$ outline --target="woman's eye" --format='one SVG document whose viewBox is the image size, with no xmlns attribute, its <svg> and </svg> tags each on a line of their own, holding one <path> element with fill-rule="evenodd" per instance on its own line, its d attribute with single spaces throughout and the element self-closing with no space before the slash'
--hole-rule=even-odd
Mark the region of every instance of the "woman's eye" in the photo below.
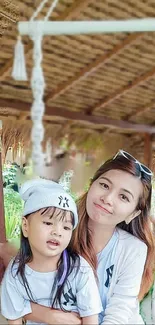
<svg viewBox="0 0 155 325">
<path fill-rule="evenodd" d="M 123 194 L 121 194 L 121 198 L 125 201 L 129 202 L 129 200 L 127 196 Z"/>
<path fill-rule="evenodd" d="M 108 184 L 104 183 L 100 183 L 101 186 L 105 189 L 109 189 L 109 188 Z"/>
<path fill-rule="evenodd" d="M 45 221 L 42 223 L 48 226 L 52 225 L 52 223 L 50 222 L 45 222 Z"/>
</svg>

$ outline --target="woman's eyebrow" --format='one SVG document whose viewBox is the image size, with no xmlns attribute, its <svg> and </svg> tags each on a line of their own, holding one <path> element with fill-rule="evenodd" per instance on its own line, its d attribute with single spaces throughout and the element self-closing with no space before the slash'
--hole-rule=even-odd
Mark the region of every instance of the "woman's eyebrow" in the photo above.
<svg viewBox="0 0 155 325">
<path fill-rule="evenodd" d="M 133 198 L 134 200 L 134 195 L 132 194 L 133 193 L 128 190 L 123 188 L 120 190 L 122 190 L 127 193 L 131 195 Z"/>
<path fill-rule="evenodd" d="M 102 179 L 106 180 L 111 184 L 113 184 L 111 180 L 109 178 L 102 176 L 99 178 Z"/>
</svg>

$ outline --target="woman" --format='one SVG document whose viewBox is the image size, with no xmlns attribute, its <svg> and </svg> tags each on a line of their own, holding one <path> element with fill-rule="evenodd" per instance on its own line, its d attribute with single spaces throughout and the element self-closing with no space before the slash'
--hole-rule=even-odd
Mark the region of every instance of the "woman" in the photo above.
<svg viewBox="0 0 155 325">
<path fill-rule="evenodd" d="M 151 182 L 152 172 L 133 157 L 124 151 L 119 151 L 117 155 L 103 164 L 97 171 L 91 181 L 90 188 L 78 202 L 80 222 L 74 235 L 73 245 L 77 252 L 81 254 L 87 260 L 97 273 L 100 293 L 104 310 L 104 313 L 100 315 L 100 323 L 105 324 L 143 324 L 139 314 L 139 302 L 149 290 L 153 280 L 153 274 L 155 251 L 155 247 L 153 239 L 149 217 L 152 187 Z M 54 324 L 81 324 L 77 315 L 56 310 L 51 310 L 41 306 L 32 304 L 32 314 L 26 316 L 27 319 Z"/>
<path fill-rule="evenodd" d="M 139 305 L 136 298 L 139 292 L 139 300 L 141 300 L 148 291 L 153 281 L 153 272 L 155 257 L 155 246 L 152 234 L 149 216 L 151 201 L 151 193 L 152 189 L 151 180 L 152 172 L 145 166 L 139 163 L 136 159 L 125 152 L 120 150 L 116 156 L 103 164 L 95 174 L 91 182 L 90 188 L 86 194 L 79 200 L 79 208 L 80 222 L 74 238 L 74 245 L 79 253 L 82 254 L 97 272 L 101 297 L 104 309 L 103 324 L 114 324 L 119 323 L 130 324 L 143 323 L 139 316 Z"/>
</svg>

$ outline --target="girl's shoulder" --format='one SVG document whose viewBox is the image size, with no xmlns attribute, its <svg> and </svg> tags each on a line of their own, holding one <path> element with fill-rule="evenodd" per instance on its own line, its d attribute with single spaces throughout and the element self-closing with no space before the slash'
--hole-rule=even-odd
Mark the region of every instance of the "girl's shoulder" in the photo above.
<svg viewBox="0 0 155 325">
<path fill-rule="evenodd" d="M 75 271 L 76 271 L 78 267 L 78 273 L 85 271 L 87 272 L 91 271 L 90 272 L 92 271 L 92 267 L 90 265 L 87 261 L 88 260 L 84 259 L 80 254 L 79 257 L 79 258 L 76 262 L 74 267 Z"/>
<path fill-rule="evenodd" d="M 7 267 L 5 272 L 6 274 L 10 274 L 15 275 L 18 269 L 19 263 L 15 262 L 15 258 L 13 258 L 9 263 Z"/>
<path fill-rule="evenodd" d="M 3 282 L 7 281 L 13 283 L 11 284 L 16 283 L 18 277 L 17 276 L 18 264 L 14 262 L 15 260 L 16 259 L 12 259 L 9 263 L 5 271 L 4 276 L 2 280 L 2 282 Z"/>
<path fill-rule="evenodd" d="M 141 240 L 135 236 L 128 232 L 118 227 L 117 226 L 118 240 L 118 245 L 119 245 L 121 250 L 125 250 L 131 252 L 135 251 L 133 252 L 137 253 L 136 252 L 142 253 L 142 254 L 147 252 L 147 245 Z"/>
<path fill-rule="evenodd" d="M 81 255 L 79 255 L 80 261 L 80 267 L 82 267 L 91 268 L 91 267 L 87 261 L 88 260 L 84 259 Z"/>
</svg>

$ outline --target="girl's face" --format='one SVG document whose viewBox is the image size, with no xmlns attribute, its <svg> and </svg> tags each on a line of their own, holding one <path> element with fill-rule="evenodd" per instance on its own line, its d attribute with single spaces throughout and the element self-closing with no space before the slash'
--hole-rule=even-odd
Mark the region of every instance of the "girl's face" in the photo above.
<svg viewBox="0 0 155 325">
<path fill-rule="evenodd" d="M 70 241 L 72 235 L 73 227 L 73 222 L 72 217 L 70 211 L 65 211 L 65 215 L 63 218 L 64 210 L 59 209 L 55 209 L 54 214 L 50 207 L 45 213 L 42 212 L 46 209 L 42 209 L 30 215 L 27 219 L 23 217 L 22 223 L 22 227 L 23 235 L 28 238 L 32 252 L 34 258 L 36 256 L 49 257 L 60 256 L 62 252 L 68 245 Z M 52 218 L 51 216 L 52 213 Z"/>
<path fill-rule="evenodd" d="M 88 192 L 87 197 L 86 206 L 87 212 L 90 218 L 94 223 L 102 225 L 111 227 L 115 227 L 119 222 L 125 221 L 128 223 L 133 219 L 140 214 L 141 210 L 137 211 L 136 209 L 139 199 L 143 192 L 143 186 L 140 179 L 126 172 L 119 170 L 110 170 L 99 177 L 91 186 Z"/>
</svg>

